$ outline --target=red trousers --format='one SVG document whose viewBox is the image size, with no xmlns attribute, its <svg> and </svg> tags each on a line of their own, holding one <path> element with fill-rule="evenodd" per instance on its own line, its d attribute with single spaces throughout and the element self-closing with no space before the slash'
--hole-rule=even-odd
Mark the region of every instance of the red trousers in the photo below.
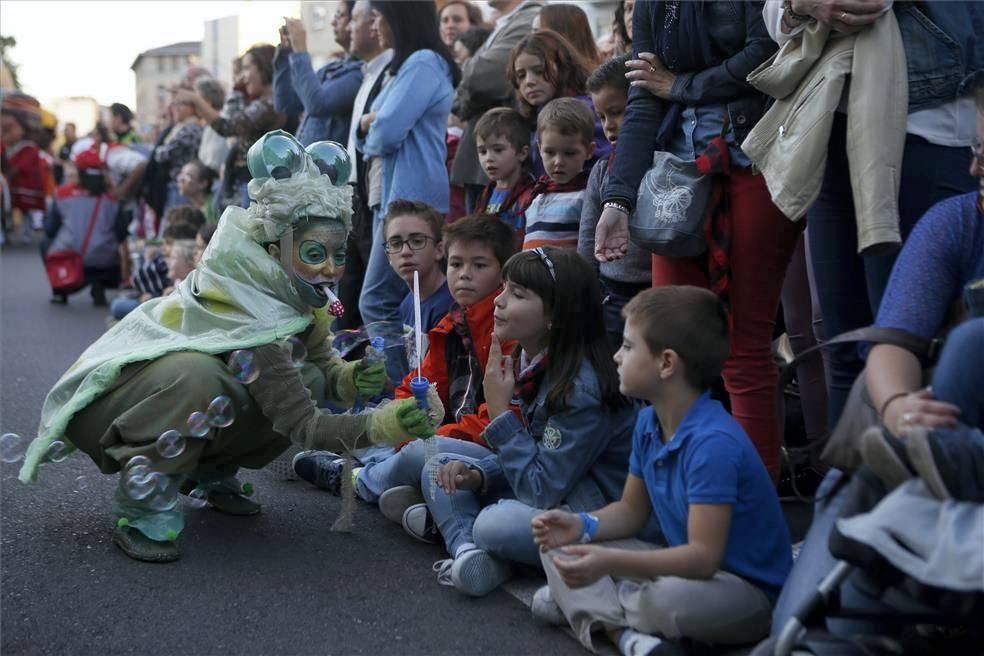
<svg viewBox="0 0 984 656">
<path fill-rule="evenodd" d="M 803 225 L 790 221 L 773 205 L 763 177 L 739 170 L 727 177 L 728 209 L 732 215 L 732 238 L 729 255 L 731 274 L 729 291 L 732 319 L 731 351 L 723 371 L 725 386 L 730 396 L 733 415 L 749 435 L 773 480 L 777 482 L 781 466 L 781 438 L 776 403 L 777 369 L 772 357 L 771 344 L 784 277 Z M 707 287 L 708 281 L 697 259 L 653 256 L 652 279 L 654 287 L 669 285 L 691 285 Z"/>
</svg>

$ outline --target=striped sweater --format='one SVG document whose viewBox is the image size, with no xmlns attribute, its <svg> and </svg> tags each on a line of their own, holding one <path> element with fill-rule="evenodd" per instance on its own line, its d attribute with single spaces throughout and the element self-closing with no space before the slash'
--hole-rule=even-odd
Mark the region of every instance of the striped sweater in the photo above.
<svg viewBox="0 0 984 656">
<path fill-rule="evenodd" d="M 577 191 L 555 192 L 543 193 L 535 197 L 526 210 L 526 231 L 522 249 L 526 250 L 542 246 L 551 246 L 577 248 L 581 212 L 585 193 L 583 189 Z"/>
</svg>

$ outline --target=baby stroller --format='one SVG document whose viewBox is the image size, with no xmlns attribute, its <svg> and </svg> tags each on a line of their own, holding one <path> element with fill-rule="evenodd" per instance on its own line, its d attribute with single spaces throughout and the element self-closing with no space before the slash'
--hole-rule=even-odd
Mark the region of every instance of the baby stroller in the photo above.
<svg viewBox="0 0 984 656">
<path fill-rule="evenodd" d="M 839 561 L 776 636 L 756 647 L 752 656 L 926 654 L 944 653 L 916 635 L 905 635 L 915 626 L 947 627 L 949 631 L 981 631 L 980 618 L 984 616 L 984 503 L 941 501 L 931 494 L 921 479 L 913 478 L 889 493 L 879 478 L 864 466 L 847 481 L 846 502 L 830 536 L 829 549 Z M 866 592 L 894 607 L 906 609 L 887 614 L 867 612 L 843 606 L 840 592 L 849 575 L 858 570 L 862 571 Z M 910 628 L 899 637 L 833 635 L 825 630 L 825 620 L 834 618 L 875 620 L 882 625 L 891 623 Z M 982 653 L 982 635 L 966 639 L 968 647 L 948 645 L 945 654 Z"/>
</svg>

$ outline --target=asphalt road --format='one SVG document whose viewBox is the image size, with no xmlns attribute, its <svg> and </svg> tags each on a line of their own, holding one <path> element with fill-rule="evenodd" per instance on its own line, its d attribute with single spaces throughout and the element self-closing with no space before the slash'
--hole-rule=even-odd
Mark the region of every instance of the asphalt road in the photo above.
<svg viewBox="0 0 984 656">
<path fill-rule="evenodd" d="M 438 584 L 430 564 L 445 555 L 436 547 L 415 542 L 366 504 L 358 505 L 354 533 L 342 536 L 328 530 L 338 511 L 338 499 L 300 482 L 281 482 L 267 471 L 247 472 L 265 509 L 253 519 L 228 517 L 207 509 L 186 511 L 187 526 L 180 540 L 182 560 L 164 565 L 139 564 L 123 555 L 110 541 L 109 501 L 116 478 L 103 477 L 89 460 L 78 453 L 63 463 L 44 465 L 38 483 L 25 486 L 15 479 L 19 464 L 3 464 L 0 479 L 0 650 L 4 654 L 355 654 L 537 654 L 541 656 L 587 653 L 566 633 L 534 624 L 524 604 L 503 590 L 476 601 Z M 105 310 L 93 308 L 86 291 L 72 297 L 68 306 L 50 306 L 43 269 L 34 248 L 14 245 L 0 254 L 0 431 L 32 436 L 46 392 L 80 352 L 105 330 Z"/>
</svg>

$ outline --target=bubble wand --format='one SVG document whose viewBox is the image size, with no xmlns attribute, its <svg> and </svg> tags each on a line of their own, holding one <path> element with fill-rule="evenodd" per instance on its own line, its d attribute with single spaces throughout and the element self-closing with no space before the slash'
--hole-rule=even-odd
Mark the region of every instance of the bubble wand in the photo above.
<svg viewBox="0 0 984 656">
<path fill-rule="evenodd" d="M 422 374 L 422 341 L 421 318 L 419 276 L 419 271 L 414 270 L 413 290 L 414 304 L 415 353 L 417 376 L 411 379 L 410 386 L 419 408 L 426 413 L 428 409 L 427 395 L 429 388 L 429 381 Z M 437 442 L 431 438 L 425 438 L 425 450 L 427 461 L 437 455 Z M 435 492 L 436 478 L 432 476 L 430 483 L 432 497 Z"/>
</svg>

